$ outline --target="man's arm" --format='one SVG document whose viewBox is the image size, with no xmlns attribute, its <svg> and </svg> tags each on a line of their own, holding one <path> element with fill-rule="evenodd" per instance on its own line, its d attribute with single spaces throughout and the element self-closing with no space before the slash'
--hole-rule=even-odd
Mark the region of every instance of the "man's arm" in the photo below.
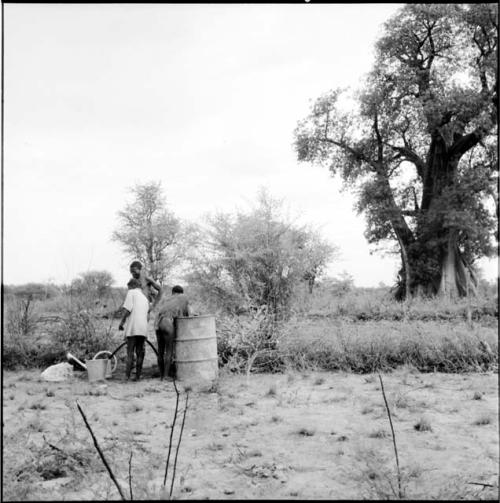
<svg viewBox="0 0 500 503">
<path fill-rule="evenodd" d="M 144 278 L 146 279 L 147 284 L 153 286 L 153 288 L 157 290 L 157 293 L 154 297 L 154 299 L 151 306 L 150 307 L 149 311 L 153 310 L 156 306 L 160 300 L 162 295 L 162 289 L 159 283 L 155 281 L 151 278 L 149 277 Z"/>
<path fill-rule="evenodd" d="M 118 328 L 121 331 L 125 330 L 124 329 L 124 325 L 127 319 L 131 312 L 125 308 L 121 308 L 123 309 L 123 315 Z"/>
<path fill-rule="evenodd" d="M 195 312 L 189 303 L 188 302 L 187 309 L 187 316 L 191 317 L 196 316 L 196 314 Z"/>
</svg>

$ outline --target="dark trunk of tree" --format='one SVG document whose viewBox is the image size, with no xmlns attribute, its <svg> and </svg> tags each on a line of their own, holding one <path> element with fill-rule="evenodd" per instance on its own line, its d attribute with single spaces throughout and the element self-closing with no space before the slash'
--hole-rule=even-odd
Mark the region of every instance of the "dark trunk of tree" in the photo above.
<svg viewBox="0 0 500 503">
<path fill-rule="evenodd" d="M 446 189 L 452 188 L 455 181 L 459 158 L 449 158 L 447 146 L 441 137 L 434 137 L 431 143 L 427 160 L 427 168 L 424 172 L 422 201 L 415 234 L 415 241 L 411 243 L 405 242 L 398 236 L 402 258 L 402 267 L 399 273 L 400 277 L 396 297 L 400 299 L 406 298 L 408 294 L 429 296 L 438 294 L 448 297 L 458 297 L 476 293 L 477 279 L 472 268 L 466 262 L 458 245 L 458 229 L 445 226 L 445 220 L 450 210 L 449 206 L 442 203 L 441 199 Z M 411 286 L 406 289 L 409 280 Z"/>
</svg>

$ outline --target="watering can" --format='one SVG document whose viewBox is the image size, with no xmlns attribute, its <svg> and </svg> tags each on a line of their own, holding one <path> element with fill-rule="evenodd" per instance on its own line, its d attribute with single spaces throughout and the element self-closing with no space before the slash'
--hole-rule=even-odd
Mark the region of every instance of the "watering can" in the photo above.
<svg viewBox="0 0 500 503">
<path fill-rule="evenodd" d="M 92 361 L 96 361 L 101 360 L 97 357 L 104 354 L 108 354 L 109 356 L 102 360 L 106 362 L 104 366 L 105 371 L 104 372 L 104 378 L 111 378 L 112 374 L 115 370 L 117 365 L 117 358 L 112 352 L 105 350 L 97 352 Z M 111 358 L 115 359 L 114 360 L 112 365 Z M 88 365 L 88 360 L 87 363 Z"/>
<path fill-rule="evenodd" d="M 102 380 L 112 377 L 112 373 L 116 369 L 117 363 L 117 359 L 112 352 L 104 350 L 99 352 L 90 360 L 86 360 L 86 363 L 81 362 L 77 357 L 68 352 L 66 356 L 69 361 L 75 362 L 83 369 L 87 370 L 88 376 L 90 382 Z M 109 354 L 108 358 L 97 358 L 103 354 Z M 111 362 L 111 358 L 115 358 L 113 364 Z"/>
</svg>

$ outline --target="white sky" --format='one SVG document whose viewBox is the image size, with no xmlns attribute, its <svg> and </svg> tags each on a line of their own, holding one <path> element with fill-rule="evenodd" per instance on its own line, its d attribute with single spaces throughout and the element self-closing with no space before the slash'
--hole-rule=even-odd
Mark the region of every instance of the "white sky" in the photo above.
<svg viewBox="0 0 500 503">
<path fill-rule="evenodd" d="M 30 4 L 5 4 L 4 255 L 4 284 L 49 281 L 68 283 L 81 272 L 91 269 L 110 271 L 119 285 L 127 282 L 129 260 L 110 236 L 117 223 L 116 212 L 124 207 L 133 183 L 161 180 L 170 209 L 180 218 L 198 222 L 203 215 L 219 210 L 232 211 L 254 200 L 260 186 L 267 186 L 272 196 L 281 197 L 304 221 L 321 227 L 324 236 L 340 247 L 342 257 L 328 270 L 333 276 L 347 270 L 358 286 L 376 286 L 380 281 L 391 285 L 399 265 L 397 259 L 371 255 L 364 236 L 364 217 L 355 215 L 353 195 L 339 192 L 340 185 L 325 169 L 297 162 L 292 143 L 296 122 L 307 115 L 311 101 L 335 86 L 356 86 L 372 65 L 373 45 L 384 23 L 402 4 L 156 4 Z M 497 260 L 482 261 L 486 278 L 497 277 Z"/>
</svg>

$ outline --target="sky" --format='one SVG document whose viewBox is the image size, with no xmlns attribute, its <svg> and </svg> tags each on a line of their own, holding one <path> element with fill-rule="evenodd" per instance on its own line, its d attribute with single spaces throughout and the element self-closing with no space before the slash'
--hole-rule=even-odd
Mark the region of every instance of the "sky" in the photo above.
<svg viewBox="0 0 500 503">
<path fill-rule="evenodd" d="M 376 253 L 364 239 L 365 220 L 354 211 L 355 195 L 341 190 L 341 183 L 323 167 L 298 162 L 293 146 L 293 131 L 318 96 L 338 86 L 357 87 L 373 64 L 373 47 L 385 21 L 403 4 L 5 4 L 4 106 L 3 283 L 52 282 L 61 285 L 90 270 L 109 270 L 118 286 L 127 283 L 130 259 L 110 236 L 118 224 L 117 213 L 130 199 L 129 189 L 137 183 L 161 181 L 169 209 L 181 219 L 200 223 L 205 215 L 219 211 L 231 212 L 251 206 L 260 188 L 265 186 L 273 197 L 281 198 L 301 222 L 314 225 L 341 253 L 329 267 L 328 275 L 350 274 L 358 287 L 393 283 L 399 266 L 398 257 Z M 498 277 L 497 259 L 481 261 L 485 278 Z"/>
</svg>

